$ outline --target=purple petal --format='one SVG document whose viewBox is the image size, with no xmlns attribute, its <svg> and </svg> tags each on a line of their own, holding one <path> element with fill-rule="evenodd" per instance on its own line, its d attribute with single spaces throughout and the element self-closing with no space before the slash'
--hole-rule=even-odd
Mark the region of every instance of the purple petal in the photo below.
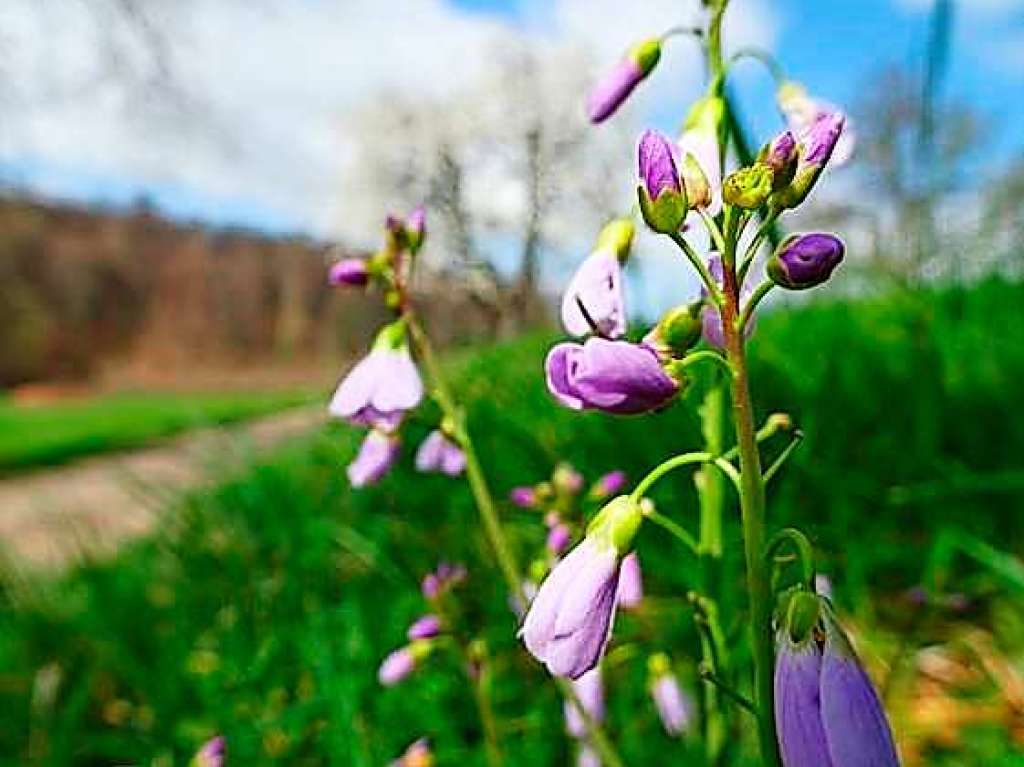
<svg viewBox="0 0 1024 767">
<path fill-rule="evenodd" d="M 594 332 L 609 337 L 620 337 L 626 330 L 626 314 L 623 294 L 621 265 L 615 254 L 609 250 L 597 250 L 583 261 L 570 281 L 563 295 L 561 310 L 562 323 L 568 333 L 575 336 L 584 336 Z M 581 309 L 580 304 L 584 307 L 589 318 L 596 324 L 593 328 Z"/>
<path fill-rule="evenodd" d="M 444 444 L 439 468 L 441 472 L 451 477 L 459 476 L 465 469 L 466 463 L 466 457 L 464 451 L 455 444 L 446 438 Z"/>
<path fill-rule="evenodd" d="M 663 369 L 655 353 L 646 346 L 591 337 L 581 349 L 565 354 L 564 378 L 554 382 L 565 387 L 560 390 L 550 386 L 553 379 L 549 376 L 549 386 L 562 403 L 578 409 L 593 408 L 621 414 L 634 414 L 658 409 L 668 404 L 678 391 L 678 385 Z"/>
<path fill-rule="evenodd" d="M 572 682 L 572 687 L 580 704 L 591 719 L 599 723 L 604 720 L 605 713 L 604 694 L 601 674 L 599 666 L 584 674 Z M 586 724 L 574 701 L 566 699 L 563 704 L 563 710 L 566 728 L 569 735 L 576 738 L 582 738 L 587 734 Z"/>
<path fill-rule="evenodd" d="M 680 181 L 671 143 L 661 134 L 652 130 L 647 130 L 641 136 L 638 148 L 638 169 L 641 182 L 651 200 L 656 200 L 663 191 L 667 190 L 677 192 L 681 191 Z"/>
<path fill-rule="evenodd" d="M 568 589 L 572 588 L 580 571 L 586 567 L 593 552 L 593 544 L 585 540 L 556 565 L 540 586 L 527 614 L 520 632 L 522 638 L 528 650 L 539 660 L 544 661 L 548 646 L 555 634 L 554 629 L 559 609 Z"/>
<path fill-rule="evenodd" d="M 775 713 L 779 745 L 784 767 L 837 767 L 830 758 L 821 716 L 819 689 L 821 657 L 812 641 L 801 647 L 796 646 L 784 635 L 779 641 L 774 678 Z"/>
<path fill-rule="evenodd" d="M 403 347 L 396 349 L 382 349 L 376 352 L 385 356 L 378 373 L 380 377 L 377 381 L 370 404 L 382 412 L 389 412 L 397 410 L 408 410 L 418 405 L 423 396 L 423 387 L 421 379 L 407 347 Z"/>
<path fill-rule="evenodd" d="M 669 672 L 658 677 L 652 685 L 651 692 L 658 714 L 665 730 L 669 735 L 676 736 L 683 734 L 693 722 L 694 712 L 694 704 L 683 692 L 675 676 Z"/>
<path fill-rule="evenodd" d="M 628 58 L 624 58 L 597 85 L 590 95 L 587 108 L 589 119 L 594 123 L 598 123 L 608 118 L 626 99 L 635 88 L 643 79 L 645 75 L 639 64 Z"/>
<path fill-rule="evenodd" d="M 372 430 L 366 436 L 355 459 L 347 466 L 347 475 L 353 487 L 358 488 L 375 483 L 386 474 L 397 459 L 400 445 L 399 440 L 395 437 L 388 435 L 376 430 Z"/>
<path fill-rule="evenodd" d="M 415 658 L 409 647 L 403 647 L 389 654 L 381 664 L 378 673 L 378 681 L 383 686 L 393 686 L 410 674 L 415 669 Z"/>
<path fill-rule="evenodd" d="M 617 598 L 619 607 L 626 609 L 633 609 L 639 607 L 643 598 L 642 575 L 638 556 L 635 552 L 631 552 L 622 559 L 620 571 Z"/>
<path fill-rule="evenodd" d="M 412 623 L 407 631 L 407 636 L 410 641 L 435 637 L 441 632 L 442 625 L 439 617 L 434 614 L 425 614 Z"/>
<path fill-rule="evenodd" d="M 216 736 L 208 741 L 198 750 L 193 759 L 192 763 L 193 767 L 222 767 L 226 759 L 226 739 L 222 736 Z"/>
<path fill-rule="evenodd" d="M 575 389 L 569 378 L 570 371 L 577 369 L 583 354 L 583 348 L 580 344 L 568 343 L 560 343 L 553 347 L 546 356 L 545 365 L 546 382 L 549 390 L 563 405 L 576 410 L 584 409 L 584 401 L 575 393 Z"/>
<path fill-rule="evenodd" d="M 417 450 L 415 458 L 415 466 L 418 471 L 423 472 L 437 471 L 441 465 L 445 439 L 440 430 L 434 430 L 424 439 Z"/>
</svg>

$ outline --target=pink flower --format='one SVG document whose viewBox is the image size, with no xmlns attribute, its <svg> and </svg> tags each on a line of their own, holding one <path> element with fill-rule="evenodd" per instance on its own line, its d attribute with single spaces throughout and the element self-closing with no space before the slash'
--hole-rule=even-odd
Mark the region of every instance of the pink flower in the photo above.
<svg viewBox="0 0 1024 767">
<path fill-rule="evenodd" d="M 603 722 L 605 714 L 604 695 L 600 668 L 598 667 L 584 674 L 572 682 L 572 687 L 580 704 L 591 720 L 598 723 Z M 584 738 L 587 733 L 586 724 L 574 701 L 566 699 L 563 704 L 563 710 L 567 733 L 574 738 Z"/>
<path fill-rule="evenodd" d="M 458 476 L 464 471 L 466 463 L 465 455 L 461 448 L 447 437 L 439 430 L 433 430 L 421 444 L 416 454 L 415 463 L 417 470 L 424 472 L 440 472 L 452 477 Z"/>
<path fill-rule="evenodd" d="M 622 267 L 616 254 L 608 249 L 598 249 L 584 260 L 570 281 L 563 295 L 561 307 L 561 319 L 566 332 L 577 337 L 584 336 L 592 332 L 611 338 L 617 338 L 624 334 L 626 327 L 626 315 L 622 283 Z"/>
<path fill-rule="evenodd" d="M 642 575 L 638 556 L 635 552 L 631 552 L 622 559 L 617 596 L 618 606 L 624 609 L 634 609 L 640 606 L 643 596 Z"/>
<path fill-rule="evenodd" d="M 373 429 L 366 436 L 355 459 L 347 466 L 347 475 L 351 484 L 355 488 L 360 488 L 377 482 L 388 472 L 398 457 L 400 445 L 399 439 L 395 436 Z"/>
</svg>

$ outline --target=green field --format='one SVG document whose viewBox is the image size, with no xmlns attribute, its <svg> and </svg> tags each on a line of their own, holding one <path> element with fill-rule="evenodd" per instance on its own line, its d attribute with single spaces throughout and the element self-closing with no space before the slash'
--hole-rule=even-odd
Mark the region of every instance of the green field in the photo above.
<svg viewBox="0 0 1024 767">
<path fill-rule="evenodd" d="M 31 405 L 19 405 L 0 399 L 0 473 L 60 464 L 90 454 L 138 447 L 191 428 L 232 423 L 311 401 L 309 391 L 288 390 L 279 392 L 125 393 L 108 394 L 62 403 Z"/>
<path fill-rule="evenodd" d="M 135 545 L 110 564 L 84 566 L 55 584 L 22 580 L 12 573 L 0 597 L 0 764 L 183 764 L 199 741 L 216 731 L 228 734 L 232 764 L 344 765 L 382 767 L 420 734 L 433 738 L 440 765 L 484 765 L 480 733 L 459 664 L 441 652 L 396 689 L 380 690 L 375 677 L 380 658 L 403 641 L 405 626 L 423 610 L 418 580 L 441 559 L 467 562 L 471 578 L 460 599 L 465 627 L 481 627 L 494 662 L 494 700 L 509 766 L 571 764 L 557 695 L 539 668 L 518 647 L 506 601 L 463 481 L 414 474 L 408 448 L 400 468 L 371 490 L 348 489 L 343 470 L 360 435 L 336 425 L 254 467 L 245 476 L 192 498 L 162 537 Z M 954 641 L 971 624 L 1007 659 L 1024 655 L 1023 593 L 1012 566 L 979 543 L 973 550 L 989 567 L 967 558 L 952 560 L 945 572 L 948 589 L 966 597 L 966 613 L 942 608 L 915 613 L 904 592 L 920 583 L 935 538 L 944 529 L 953 541 L 982 541 L 1019 556 L 1024 548 L 1024 418 L 1019 397 L 1024 378 L 1024 287 L 992 281 L 968 292 L 812 305 L 759 318 L 752 382 L 760 416 L 786 409 L 803 429 L 807 439 L 768 494 L 772 525 L 800 524 L 812 534 L 825 570 L 836 583 L 836 601 L 873 669 L 911 667 L 899 661 L 920 645 Z M 539 367 L 548 339 L 532 338 L 491 350 L 457 355 L 450 363 L 496 494 L 546 477 L 557 460 L 569 460 L 591 478 L 618 467 L 635 479 L 666 455 L 696 447 L 696 390 L 665 413 L 634 420 L 575 414 L 556 406 L 545 391 Z M 640 535 L 649 604 L 639 615 L 622 615 L 607 670 L 608 728 L 628 765 L 701 764 L 697 746 L 664 736 L 645 694 L 645 652 L 665 648 L 693 678 L 697 641 L 683 595 L 692 585 L 692 559 L 655 529 Z M 921 765 L 1024 765 L 1021 747 L 1007 735 L 1013 717 L 977 720 L 943 747 L 924 739 L 899 705 L 891 707 L 898 734 L 920 747 Z M 659 486 L 654 496 L 664 512 L 693 527 L 695 496 L 690 479 L 683 474 Z M 521 559 L 539 546 L 545 532 L 537 516 L 502 505 Z M 985 679 L 959 694 L 966 705 L 993 698 L 996 681 Z M 742 586 L 731 583 L 727 627 L 737 625 Z M 429 413 L 413 422 L 406 439 L 413 446 L 431 426 Z M 889 693 L 905 701 L 907 688 L 891 677 Z M 728 545 L 727 556 L 739 572 L 740 547 Z M 733 521 L 725 541 L 739 541 Z"/>
</svg>

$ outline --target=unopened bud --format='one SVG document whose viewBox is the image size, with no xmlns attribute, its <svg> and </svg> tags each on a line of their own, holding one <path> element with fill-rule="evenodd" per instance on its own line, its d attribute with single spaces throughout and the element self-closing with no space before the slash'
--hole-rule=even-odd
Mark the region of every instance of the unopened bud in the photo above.
<svg viewBox="0 0 1024 767">
<path fill-rule="evenodd" d="M 688 152 L 682 162 L 681 178 L 688 206 L 695 208 L 707 208 L 712 202 L 712 190 L 707 177 L 695 156 Z"/>
<path fill-rule="evenodd" d="M 643 519 L 639 505 L 633 502 L 628 495 L 620 495 L 608 502 L 598 513 L 588 525 L 586 533 L 588 538 L 593 536 L 605 538 L 621 556 L 631 550 L 633 540 Z"/>
<path fill-rule="evenodd" d="M 801 591 L 792 595 L 787 605 L 785 620 L 785 630 L 790 640 L 796 644 L 803 644 L 818 625 L 821 617 L 821 598 L 815 594 L 805 591 Z"/>
<path fill-rule="evenodd" d="M 594 123 L 599 123 L 611 116 L 655 67 L 661 56 L 661 38 L 647 38 L 633 45 L 618 63 L 598 84 L 589 97 L 587 108 L 589 119 Z"/>
<path fill-rule="evenodd" d="M 765 203 L 772 192 L 773 171 L 769 166 L 756 162 L 754 165 L 737 170 L 728 176 L 723 183 L 723 198 L 727 203 L 746 210 L 755 210 Z"/>
<path fill-rule="evenodd" d="M 772 281 L 782 287 L 793 290 L 799 290 L 814 287 L 825 282 L 843 259 L 845 252 L 844 242 L 835 235 L 827 233 L 790 234 L 780 245 L 767 264 L 767 272 Z"/>
<path fill-rule="evenodd" d="M 792 133 L 787 130 L 777 136 L 762 148 L 757 158 L 758 162 L 769 167 L 773 171 L 772 182 L 773 191 L 777 191 L 787 186 L 792 180 L 796 170 L 799 151 L 796 139 Z"/>
<path fill-rule="evenodd" d="M 690 348 L 700 340 L 702 328 L 701 301 L 678 306 L 665 313 L 644 340 L 647 345 L 652 347 L 663 359 L 682 358 Z"/>
<path fill-rule="evenodd" d="M 673 155 L 672 147 L 667 138 L 655 131 L 648 130 L 641 137 L 638 148 L 638 162 L 640 181 L 638 188 L 639 204 L 645 221 L 653 231 L 664 234 L 677 233 L 687 213 L 687 199 L 680 180 Z"/>
</svg>

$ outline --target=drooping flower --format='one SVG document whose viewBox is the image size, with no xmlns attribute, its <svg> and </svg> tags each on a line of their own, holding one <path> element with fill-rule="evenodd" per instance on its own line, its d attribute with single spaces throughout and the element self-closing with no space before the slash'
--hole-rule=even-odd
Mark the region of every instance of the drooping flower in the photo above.
<svg viewBox="0 0 1024 767">
<path fill-rule="evenodd" d="M 416 639 L 405 646 L 393 651 L 385 657 L 378 670 L 378 680 L 381 685 L 387 687 L 393 686 L 403 680 L 413 672 L 419 663 L 429 655 L 433 648 L 432 642 L 425 639 Z"/>
<path fill-rule="evenodd" d="M 555 675 L 576 679 L 596 666 L 606 647 L 614 620 L 621 559 L 629 548 L 642 520 L 641 509 L 626 496 L 620 496 L 607 503 L 589 525 L 586 537 L 548 574 L 531 605 L 520 632 L 527 649 Z"/>
<path fill-rule="evenodd" d="M 634 609 L 640 606 L 643 599 L 643 590 L 642 575 L 639 558 L 636 552 L 632 552 L 622 559 L 617 596 L 618 606 L 624 609 Z"/>
<path fill-rule="evenodd" d="M 814 287 L 827 281 L 833 271 L 843 259 L 845 252 L 845 245 L 839 237 L 829 233 L 790 234 L 779 246 L 767 264 L 767 273 L 776 284 L 787 289 L 798 290 Z"/>
<path fill-rule="evenodd" d="M 377 482 L 388 472 L 397 459 L 400 447 L 400 441 L 397 436 L 385 433 L 377 429 L 372 429 L 367 433 L 354 460 L 349 464 L 346 470 L 351 485 L 355 488 L 360 488 Z"/>
<path fill-rule="evenodd" d="M 621 61 L 601 80 L 589 96 L 587 110 L 590 121 L 598 124 L 611 116 L 653 69 L 659 61 L 661 53 L 661 41 L 657 38 L 650 38 L 641 41 L 631 47 Z"/>
<path fill-rule="evenodd" d="M 453 565 L 446 562 L 440 562 L 434 572 L 425 575 L 421 583 L 421 590 L 426 600 L 435 600 L 446 590 L 465 581 L 467 575 L 467 571 L 464 565 L 460 564 Z"/>
<path fill-rule="evenodd" d="M 617 494 L 625 485 L 627 477 L 624 471 L 620 470 L 614 470 L 602 476 L 595 482 L 590 491 L 591 498 L 598 500 Z"/>
<path fill-rule="evenodd" d="M 717 216 L 722 207 L 721 189 L 722 185 L 721 153 L 718 130 L 724 119 L 725 107 L 723 100 L 717 96 L 705 96 L 696 102 L 691 109 L 684 124 L 684 129 L 677 143 L 679 155 L 683 160 L 685 182 L 692 177 L 700 185 L 700 190 L 686 186 L 687 199 L 691 208 L 703 208 L 709 216 Z M 703 180 L 685 171 L 687 156 L 692 156 L 703 175 Z M 686 221 L 687 227 L 693 226 L 700 221 L 697 212 L 691 212 Z"/>
<path fill-rule="evenodd" d="M 650 657 L 648 664 L 650 672 L 650 692 L 660 719 L 665 730 L 670 736 L 678 736 L 687 732 L 694 723 L 695 713 L 695 705 L 691 698 L 684 692 L 671 668 L 671 662 L 664 653 L 658 653 Z"/>
<path fill-rule="evenodd" d="M 537 498 L 535 488 L 527 486 L 520 486 L 513 488 L 510 492 L 509 497 L 513 504 L 522 508 L 532 508 L 536 503 Z"/>
<path fill-rule="evenodd" d="M 205 742 L 192 758 L 189 767 L 222 767 L 226 762 L 226 741 L 224 737 L 218 735 Z"/>
<path fill-rule="evenodd" d="M 358 258 L 345 258 L 338 261 L 331 266 L 328 275 L 328 283 L 333 286 L 345 285 L 352 286 L 363 286 L 367 284 L 370 275 L 365 260 Z"/>
<path fill-rule="evenodd" d="M 777 103 L 791 131 L 800 139 L 820 117 L 830 114 L 839 114 L 846 117 L 842 110 L 833 104 L 811 97 L 804 86 L 794 81 L 787 81 L 779 87 L 776 94 Z M 847 126 L 840 137 L 832 154 L 832 163 L 837 166 L 842 166 L 851 159 L 856 145 L 856 136 L 846 119 Z"/>
<path fill-rule="evenodd" d="M 603 722 L 605 714 L 605 707 L 603 686 L 600 667 L 596 667 L 573 681 L 572 688 L 579 703 L 590 719 L 596 723 Z M 586 722 L 580 713 L 575 701 L 567 698 L 563 704 L 563 710 L 567 734 L 578 739 L 584 738 L 587 734 Z"/>
<path fill-rule="evenodd" d="M 899 767 L 899 761 L 889 725 L 877 693 L 829 608 L 819 597 L 805 592 L 793 598 L 785 624 L 779 633 L 774 683 L 775 711 L 778 739 L 784 767 Z"/>
<path fill-rule="evenodd" d="M 457 476 L 464 471 L 466 462 L 465 454 L 460 447 L 450 440 L 441 430 L 435 429 L 427 436 L 418 448 L 415 459 L 415 467 L 422 472 L 440 472 L 452 477 Z"/>
<path fill-rule="evenodd" d="M 407 638 L 411 641 L 432 638 L 440 634 L 442 627 L 442 623 L 440 617 L 432 613 L 428 613 L 420 617 L 410 625 L 407 631 Z"/>
<path fill-rule="evenodd" d="M 617 338 L 626 331 L 626 314 L 622 281 L 622 265 L 628 257 L 635 229 L 629 219 L 615 219 L 607 224 L 599 234 L 595 249 L 581 264 L 571 279 L 563 295 L 561 306 L 562 323 L 568 333 L 577 336 L 583 336 L 593 332 L 606 337 Z"/>
<path fill-rule="evenodd" d="M 354 367 L 339 385 L 330 403 L 329 411 L 333 416 L 346 419 L 352 423 L 393 431 L 399 424 L 406 411 L 418 405 L 423 395 L 423 385 L 406 343 L 405 323 L 401 320 L 382 328 L 370 353 Z"/>
<path fill-rule="evenodd" d="M 709 303 L 705 303 L 701 311 L 702 331 L 703 338 L 711 345 L 719 349 L 725 349 L 725 340 L 720 313 L 718 309 Z M 708 261 L 708 270 L 717 285 L 721 288 L 724 278 L 724 268 L 720 256 L 715 254 Z M 746 300 L 754 290 L 750 282 L 746 282 L 741 290 L 741 299 Z M 745 334 L 748 338 L 753 331 L 755 313 L 747 323 L 745 329 Z M 702 287 L 702 297 L 706 298 L 706 292 Z"/>
<path fill-rule="evenodd" d="M 420 738 L 410 745 L 399 759 L 391 762 L 391 767 L 433 767 L 435 760 L 427 738 Z"/>
<path fill-rule="evenodd" d="M 772 196 L 772 205 L 779 210 L 796 207 L 804 201 L 820 176 L 831 157 L 844 128 L 845 118 L 841 113 L 825 113 L 818 117 L 799 137 L 800 148 L 796 168 L 791 182 Z"/>
<path fill-rule="evenodd" d="M 673 234 L 678 232 L 686 216 L 688 202 L 674 156 L 674 148 L 666 137 L 654 130 L 646 130 L 638 142 L 638 170 L 639 176 L 638 197 L 644 220 L 653 231 L 665 234 Z"/>
<path fill-rule="evenodd" d="M 593 337 L 583 344 L 561 343 L 551 349 L 545 361 L 546 380 L 549 391 L 564 405 L 575 410 L 596 409 L 615 414 L 637 414 L 660 409 L 669 404 L 678 393 L 681 385 L 664 370 L 655 352 L 645 345 Z"/>
</svg>

